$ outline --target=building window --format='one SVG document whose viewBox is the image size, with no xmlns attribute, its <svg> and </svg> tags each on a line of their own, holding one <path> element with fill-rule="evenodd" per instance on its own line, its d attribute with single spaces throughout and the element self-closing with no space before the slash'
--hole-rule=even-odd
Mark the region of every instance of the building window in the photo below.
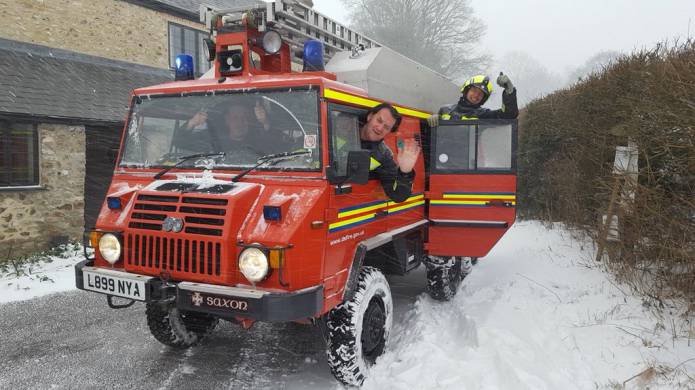
<svg viewBox="0 0 695 390">
<path fill-rule="evenodd" d="M 207 33 L 170 22 L 169 25 L 169 47 L 170 67 L 174 69 L 176 56 L 180 54 L 188 54 L 192 56 L 194 63 L 196 76 L 200 76 L 210 68 L 210 64 L 205 57 L 202 40 L 209 36 Z"/>
<path fill-rule="evenodd" d="M 38 141 L 38 134 L 36 125 L 24 123 L 19 123 L 0 120 L 0 187 L 34 186 L 39 184 L 39 164 Z"/>
</svg>

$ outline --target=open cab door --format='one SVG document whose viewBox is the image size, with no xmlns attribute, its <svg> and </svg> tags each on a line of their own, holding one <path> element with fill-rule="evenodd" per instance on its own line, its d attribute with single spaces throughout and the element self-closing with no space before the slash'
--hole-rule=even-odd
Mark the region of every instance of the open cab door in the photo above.
<svg viewBox="0 0 695 390">
<path fill-rule="evenodd" d="M 516 172 L 517 120 L 487 120 L 443 121 L 431 131 L 430 150 L 428 205 L 429 237 L 426 247 L 428 254 L 438 256 L 457 256 L 484 257 L 515 221 L 516 199 Z"/>
</svg>

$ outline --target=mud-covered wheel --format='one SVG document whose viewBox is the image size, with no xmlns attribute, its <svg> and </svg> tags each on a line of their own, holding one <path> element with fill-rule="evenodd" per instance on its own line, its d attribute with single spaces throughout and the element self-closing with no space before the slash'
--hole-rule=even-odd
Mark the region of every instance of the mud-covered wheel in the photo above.
<svg viewBox="0 0 695 390">
<path fill-rule="evenodd" d="M 176 348 L 185 348 L 193 345 L 199 342 L 212 332 L 218 323 L 218 319 L 212 316 L 206 314 L 200 313 L 179 311 L 176 307 L 168 307 L 156 304 L 147 303 L 146 312 L 148 326 L 153 336 L 160 342 L 166 345 Z"/>
<path fill-rule="evenodd" d="M 327 348 L 328 365 L 336 379 L 345 384 L 359 386 L 366 378 L 370 368 L 384 351 L 392 325 L 393 304 L 389 285 L 385 277 L 378 269 L 371 267 L 363 267 L 358 277 L 358 285 L 352 298 L 344 302 L 326 314 L 325 322 L 325 333 Z"/>
<path fill-rule="evenodd" d="M 462 257 L 447 257 L 429 256 L 425 262 L 427 270 L 427 290 L 430 296 L 434 299 L 442 301 L 446 301 L 450 300 L 455 296 L 462 281 L 465 276 L 462 270 Z"/>
</svg>

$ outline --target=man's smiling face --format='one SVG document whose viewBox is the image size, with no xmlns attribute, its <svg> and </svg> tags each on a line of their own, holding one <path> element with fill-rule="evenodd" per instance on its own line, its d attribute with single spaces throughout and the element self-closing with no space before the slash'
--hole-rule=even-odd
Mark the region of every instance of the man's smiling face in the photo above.
<svg viewBox="0 0 695 390">
<path fill-rule="evenodd" d="M 383 108 L 377 112 L 368 114 L 367 121 L 360 132 L 361 139 L 367 141 L 381 141 L 392 129 L 396 122 L 396 120 L 387 108 Z"/>
</svg>

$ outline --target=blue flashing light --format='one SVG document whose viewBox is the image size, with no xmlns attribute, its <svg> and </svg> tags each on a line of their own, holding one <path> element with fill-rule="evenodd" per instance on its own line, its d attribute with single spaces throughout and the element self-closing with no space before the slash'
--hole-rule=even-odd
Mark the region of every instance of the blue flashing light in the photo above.
<svg viewBox="0 0 695 390">
<path fill-rule="evenodd" d="M 121 201 L 119 197 L 107 197 L 107 207 L 110 209 L 114 210 L 121 209 L 122 205 L 121 206 Z"/>
<path fill-rule="evenodd" d="M 190 80 L 194 79 L 194 73 L 193 56 L 186 54 L 178 54 L 175 59 L 175 81 Z"/>
<path fill-rule="evenodd" d="M 267 221 L 280 221 L 282 217 L 281 208 L 280 206 L 276 206 L 264 205 L 263 210 L 264 219 Z"/>
<path fill-rule="evenodd" d="M 325 70 L 324 63 L 324 45 L 320 40 L 308 40 L 304 43 L 303 54 L 303 71 L 321 71 Z"/>
</svg>

